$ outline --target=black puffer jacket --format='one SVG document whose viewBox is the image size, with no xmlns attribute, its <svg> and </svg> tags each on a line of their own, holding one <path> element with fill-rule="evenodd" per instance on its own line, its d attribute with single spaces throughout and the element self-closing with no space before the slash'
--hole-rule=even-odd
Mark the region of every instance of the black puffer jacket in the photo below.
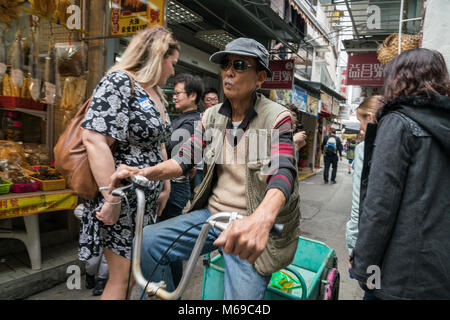
<svg viewBox="0 0 450 320">
<path fill-rule="evenodd" d="M 366 282 L 369 276 L 374 275 L 369 266 L 378 266 L 381 271 L 381 287 L 372 291 L 377 297 L 385 299 L 450 299 L 450 97 L 409 97 L 394 100 L 384 106 L 379 122 L 368 182 L 360 192 L 366 194 L 360 215 L 359 226 L 359 236 L 353 254 L 353 266 L 352 273 L 358 281 Z"/>
</svg>

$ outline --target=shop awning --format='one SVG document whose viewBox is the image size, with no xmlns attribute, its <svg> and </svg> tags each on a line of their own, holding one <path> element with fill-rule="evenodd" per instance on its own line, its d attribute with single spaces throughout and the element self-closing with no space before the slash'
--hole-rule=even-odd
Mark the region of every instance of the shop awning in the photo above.
<svg viewBox="0 0 450 320">
<path fill-rule="evenodd" d="M 335 98 L 341 102 L 347 101 L 345 100 L 347 99 L 332 89 L 319 82 L 300 80 L 296 78 L 295 81 L 297 85 L 298 82 L 298 85 L 306 88 L 320 94 L 322 92 L 323 92 Z"/>
<path fill-rule="evenodd" d="M 397 33 L 418 34 L 421 29 L 424 9 L 424 0 L 403 0 L 391 1 L 369 0 L 365 1 L 357 0 L 345 0 L 337 2 L 333 0 L 333 3 L 340 8 L 330 8 L 326 13 L 332 13 L 329 19 L 336 19 L 335 12 L 340 12 L 338 19 L 330 21 L 337 27 L 343 28 L 346 35 L 352 35 L 354 39 L 343 39 L 342 41 L 346 52 L 375 52 L 380 45 L 389 34 Z"/>
<path fill-rule="evenodd" d="M 217 29 L 224 29 L 236 37 L 241 37 L 243 36 L 253 38 L 265 44 L 272 40 L 276 40 L 282 42 L 287 48 L 292 48 L 294 44 L 302 42 L 304 35 L 300 34 L 294 27 L 286 23 L 265 1 L 257 0 L 253 1 L 235 0 L 220 1 L 214 0 L 176 0 L 180 3 L 203 18 L 203 22 L 196 24 L 202 27 L 205 32 Z M 194 29 L 197 26 L 193 25 Z"/>
</svg>

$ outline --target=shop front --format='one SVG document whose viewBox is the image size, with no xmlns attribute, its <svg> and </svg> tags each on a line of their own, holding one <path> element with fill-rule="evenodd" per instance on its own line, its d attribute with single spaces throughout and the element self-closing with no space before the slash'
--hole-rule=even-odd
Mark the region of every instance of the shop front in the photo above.
<svg viewBox="0 0 450 320">
<path fill-rule="evenodd" d="M 316 150 L 318 145 L 316 141 L 318 133 L 317 129 L 318 113 L 318 101 L 319 103 L 318 93 L 314 90 L 307 90 L 296 78 L 292 90 L 281 90 L 271 89 L 269 95 L 270 99 L 282 105 L 292 104 L 296 106 L 299 112 L 298 124 L 301 129 L 305 130 L 307 135 L 306 144 L 303 148 L 300 149 L 299 160 L 299 172 L 303 173 L 313 172 L 313 166 Z"/>
<path fill-rule="evenodd" d="M 53 145 L 78 108 L 85 100 L 86 86 L 89 75 L 86 64 L 89 44 L 81 41 L 81 26 L 71 27 L 66 23 L 71 16 L 64 11 L 67 7 L 49 6 L 48 12 L 38 7 L 36 0 L 33 5 L 27 2 L 16 6 L 19 17 L 8 22 L 2 21 L 6 27 L 0 32 L 0 120 L 0 236 L 3 248 L 8 247 L 13 239 L 19 240 L 24 244 L 30 262 L 29 267 L 34 270 L 40 270 L 43 266 L 41 251 L 41 231 L 52 232 L 60 229 L 69 230 L 66 237 L 61 238 L 61 242 L 74 240 L 77 221 L 72 213 L 78 202 L 78 197 L 73 191 L 67 188 L 66 181 L 53 167 Z M 79 7 L 80 2 L 75 2 L 75 6 Z"/>
</svg>

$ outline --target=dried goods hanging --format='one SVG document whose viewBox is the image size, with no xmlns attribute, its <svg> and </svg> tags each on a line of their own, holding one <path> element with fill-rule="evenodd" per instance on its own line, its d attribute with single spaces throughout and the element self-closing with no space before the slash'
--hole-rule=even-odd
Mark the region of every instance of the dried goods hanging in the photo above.
<svg viewBox="0 0 450 320">
<path fill-rule="evenodd" d="M 45 65 L 44 88 L 44 99 L 47 104 L 54 104 L 56 97 L 56 69 L 55 65 L 56 61 L 55 56 L 55 47 L 53 41 L 49 41 L 49 46 L 48 53 L 45 59 Z"/>
<path fill-rule="evenodd" d="M 56 1 L 54 0 L 29 0 L 30 3 L 33 9 L 42 15 L 47 17 L 51 17 L 54 15 L 56 7 Z"/>
<path fill-rule="evenodd" d="M 73 5 L 73 3 L 69 0 L 59 0 L 58 3 L 57 8 L 55 12 L 55 17 L 59 22 L 66 23 L 70 15 L 71 14 L 67 13 L 67 10 L 69 6 Z"/>
<path fill-rule="evenodd" d="M 24 2 L 24 0 L 0 0 L 0 22 L 6 23 L 5 24 L 9 27 L 10 25 L 12 20 L 19 18 L 20 14 L 20 4 Z"/>
<path fill-rule="evenodd" d="M 60 108 L 66 110 L 71 110 L 75 109 L 83 102 L 86 88 L 86 79 L 82 78 L 69 77 L 65 79 L 64 84 L 63 94 L 61 103 Z"/>
<path fill-rule="evenodd" d="M 69 43 L 58 43 L 55 45 L 56 49 L 57 60 L 58 70 L 60 76 L 65 77 L 73 76 L 74 77 L 78 77 L 82 74 L 83 64 L 83 45 L 80 43 L 72 43 L 69 37 Z"/>
<path fill-rule="evenodd" d="M 38 39 L 39 35 L 38 32 L 38 28 L 33 27 L 32 29 L 33 31 L 31 35 L 31 44 L 29 56 L 30 74 L 29 86 L 29 90 L 31 97 L 34 101 L 40 101 L 41 81 L 39 78 L 38 68 L 39 58 L 39 50 Z"/>
<path fill-rule="evenodd" d="M 5 32 L 3 29 L 0 34 L 0 81 L 4 79 L 3 78 L 6 72 L 7 68 L 7 59 L 6 46 L 4 34 Z"/>
<path fill-rule="evenodd" d="M 21 88 L 23 84 L 23 79 L 24 75 L 23 74 L 24 58 L 23 53 L 22 36 L 19 30 L 16 34 L 16 38 L 13 46 L 11 58 L 12 59 L 11 64 L 11 80 L 13 85 L 18 88 Z M 20 97 L 20 92 L 19 95 Z"/>
<path fill-rule="evenodd" d="M 63 126 L 65 127 L 77 112 L 79 107 L 83 102 L 85 97 L 86 85 L 86 80 L 81 77 L 77 78 L 73 77 L 69 77 L 65 79 L 62 99 L 60 107 L 61 109 L 65 110 L 63 122 Z"/>
<path fill-rule="evenodd" d="M 11 85 L 10 77 L 7 73 L 4 75 L 3 82 L 3 95 L 6 96 L 13 96 L 13 93 Z"/>
</svg>

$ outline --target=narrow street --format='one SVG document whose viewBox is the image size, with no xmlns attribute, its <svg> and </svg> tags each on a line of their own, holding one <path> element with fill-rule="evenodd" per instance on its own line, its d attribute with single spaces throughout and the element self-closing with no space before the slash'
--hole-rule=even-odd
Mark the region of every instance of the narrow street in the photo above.
<svg viewBox="0 0 450 320">
<path fill-rule="evenodd" d="M 363 293 L 356 281 L 349 278 L 347 263 L 348 256 L 345 241 L 346 224 L 350 213 L 352 184 L 351 175 L 347 173 L 347 162 L 344 158 L 338 165 L 337 184 L 323 184 L 322 171 L 315 175 L 300 182 L 302 225 L 303 236 L 309 238 L 323 242 L 336 251 L 338 258 L 340 277 L 340 288 L 339 299 L 346 300 L 361 300 Z M 100 298 L 92 296 L 92 290 L 84 290 L 84 275 L 81 282 L 83 288 L 79 290 L 68 290 L 65 282 L 51 289 L 29 297 L 30 300 L 50 299 L 59 300 L 94 300 Z M 202 283 L 203 267 L 201 259 L 199 259 L 193 277 L 183 298 L 187 300 L 195 300 L 200 299 Z M 139 289 L 135 288 L 132 294 L 132 299 L 140 299 Z"/>
</svg>

